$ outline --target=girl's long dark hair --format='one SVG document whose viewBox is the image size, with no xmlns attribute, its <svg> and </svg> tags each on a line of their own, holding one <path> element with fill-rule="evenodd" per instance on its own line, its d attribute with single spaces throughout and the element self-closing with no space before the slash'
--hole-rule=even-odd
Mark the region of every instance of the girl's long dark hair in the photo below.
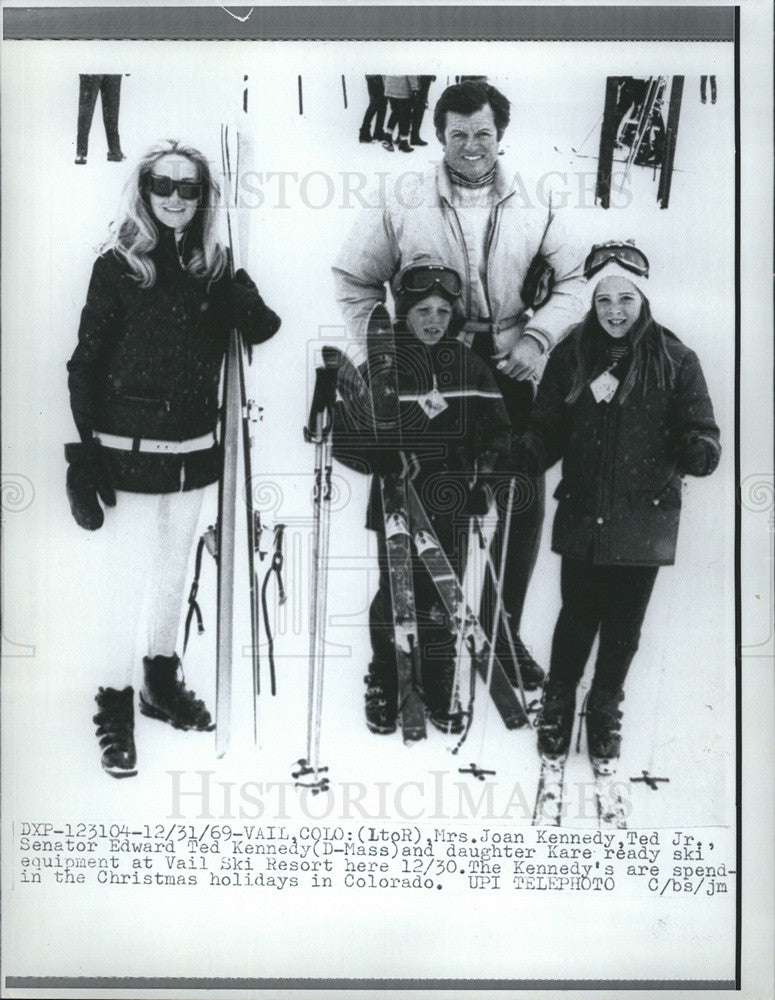
<svg viewBox="0 0 775 1000">
<path fill-rule="evenodd" d="M 632 353 L 631 363 L 616 398 L 621 405 L 636 384 L 640 384 L 643 394 L 651 378 L 659 389 L 672 388 L 675 372 L 675 365 L 668 351 L 665 329 L 653 319 L 648 299 L 640 292 L 642 301 L 640 314 L 628 335 Z M 571 404 L 578 399 L 586 385 L 603 370 L 605 355 L 604 339 L 605 333 L 599 323 L 593 300 L 593 305 L 582 322 L 575 327 L 568 336 L 573 339 L 576 364 L 570 391 L 564 402 Z"/>
</svg>

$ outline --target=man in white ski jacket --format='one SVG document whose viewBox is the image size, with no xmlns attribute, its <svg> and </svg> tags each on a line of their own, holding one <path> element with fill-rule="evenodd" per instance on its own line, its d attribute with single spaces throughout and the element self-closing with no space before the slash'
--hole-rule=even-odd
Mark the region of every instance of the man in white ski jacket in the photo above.
<svg viewBox="0 0 775 1000">
<path fill-rule="evenodd" d="M 544 185 L 527 183 L 519 173 L 506 170 L 498 161 L 499 144 L 510 117 L 510 102 L 495 88 L 483 81 L 469 81 L 446 88 L 437 104 L 433 120 L 445 154 L 442 162 L 425 174 L 409 172 L 381 194 L 375 207 L 363 208 L 333 267 L 338 302 L 352 335 L 363 344 L 367 321 L 374 304 L 386 300 L 386 286 L 400 270 L 417 257 L 438 257 L 464 277 L 463 307 L 468 318 L 461 337 L 491 365 L 516 435 L 525 429 L 532 402 L 534 381 L 540 377 L 549 351 L 584 313 L 582 264 L 584 251 L 569 240 L 558 212 L 563 202 Z M 503 601 L 513 631 L 518 630 L 528 582 L 536 559 L 544 508 L 544 484 L 541 476 L 520 491 L 522 502 L 512 520 Z M 507 642 L 499 640 L 496 651 L 515 682 L 517 665 L 528 688 L 540 686 L 544 674 L 516 635 L 517 664 L 513 663 Z M 534 290 L 527 291 L 524 283 L 533 262 L 539 259 L 554 271 L 550 295 L 533 313 Z"/>
</svg>

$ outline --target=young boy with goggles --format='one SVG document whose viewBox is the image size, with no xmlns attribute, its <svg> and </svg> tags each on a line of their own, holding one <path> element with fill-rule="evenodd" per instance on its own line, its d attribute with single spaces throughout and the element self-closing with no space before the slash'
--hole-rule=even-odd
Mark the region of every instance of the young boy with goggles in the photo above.
<svg viewBox="0 0 775 1000">
<path fill-rule="evenodd" d="M 345 399 L 339 404 L 334 431 L 334 454 L 341 462 L 362 472 L 383 473 L 403 469 L 403 456 L 419 470 L 412 481 L 439 542 L 460 575 L 469 515 L 486 513 L 493 499 L 485 480 L 508 454 L 510 431 L 503 399 L 486 364 L 456 338 L 465 320 L 459 303 L 462 285 L 458 272 L 433 259 L 416 259 L 398 274 L 393 284 L 401 430 L 400 447 L 391 448 L 383 441 L 375 448 L 367 422 L 357 417 L 360 407 Z M 371 486 L 366 526 L 378 534 L 379 586 L 370 608 L 371 661 L 366 678 L 366 724 L 373 733 L 388 734 L 396 730 L 398 690 L 380 486 L 375 478 Z M 422 563 L 416 558 L 413 569 L 424 692 L 430 719 L 441 731 L 462 731 L 460 707 L 450 705 L 455 665 L 455 637 L 441 601 Z"/>
</svg>

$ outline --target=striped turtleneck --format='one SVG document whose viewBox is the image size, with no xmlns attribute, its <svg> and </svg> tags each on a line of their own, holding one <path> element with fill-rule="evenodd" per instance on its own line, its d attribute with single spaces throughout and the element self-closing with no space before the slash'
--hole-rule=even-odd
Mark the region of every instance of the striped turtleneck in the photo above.
<svg viewBox="0 0 775 1000">
<path fill-rule="evenodd" d="M 447 168 L 452 183 L 457 186 L 469 188 L 479 188 L 486 187 L 492 184 L 494 179 L 496 166 L 495 163 L 490 170 L 481 177 L 476 179 L 470 179 L 461 174 L 453 169 L 447 163 Z"/>
<path fill-rule="evenodd" d="M 612 337 L 603 331 L 602 335 L 604 346 L 611 366 L 615 365 L 631 351 L 631 342 L 628 334 L 620 338 Z"/>
</svg>

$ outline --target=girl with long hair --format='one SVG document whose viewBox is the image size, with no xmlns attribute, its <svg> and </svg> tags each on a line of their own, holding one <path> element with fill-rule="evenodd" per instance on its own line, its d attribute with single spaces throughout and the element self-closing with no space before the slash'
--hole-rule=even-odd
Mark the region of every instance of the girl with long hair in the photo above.
<svg viewBox="0 0 775 1000">
<path fill-rule="evenodd" d="M 550 668 L 544 692 L 537 747 L 543 757 L 557 760 L 567 756 L 573 724 L 577 687 L 597 635 L 599 646 L 586 714 L 589 755 L 603 767 L 613 768 L 620 753 L 623 685 L 639 643 L 641 628 L 659 567 L 674 563 L 681 504 L 682 476 L 706 476 L 714 471 L 720 458 L 719 432 L 697 354 L 653 319 L 645 292 L 649 270 L 646 256 L 630 242 L 593 247 L 585 266 L 586 277 L 595 282 L 591 310 L 550 355 L 526 433 L 514 442 L 513 459 L 526 474 L 535 475 L 562 460 L 562 478 L 555 495 L 559 502 L 553 528 L 552 549 L 561 555 L 561 607 L 553 638 Z"/>
<path fill-rule="evenodd" d="M 113 685 L 98 688 L 96 721 L 104 769 L 116 778 L 135 774 L 134 691 L 135 638 L 144 595 L 147 591 L 147 633 L 140 712 L 180 729 L 210 731 L 214 726 L 204 703 L 186 687 L 175 648 L 182 610 L 186 571 L 206 488 L 219 479 L 222 458 L 216 435 L 220 372 L 231 328 L 236 327 L 248 343 L 258 344 L 275 334 L 281 321 L 264 303 L 254 283 L 242 269 L 232 276 L 228 253 L 218 240 L 216 223 L 220 189 L 206 159 L 200 151 L 172 140 L 153 147 L 135 168 L 125 188 L 120 213 L 95 262 L 79 328 L 78 343 L 68 365 L 71 408 L 81 441 L 65 445 L 68 499 L 77 524 L 89 532 L 103 527 L 108 574 L 103 591 L 113 619 L 99 624 L 101 644 L 109 653 L 104 676 Z"/>
</svg>

